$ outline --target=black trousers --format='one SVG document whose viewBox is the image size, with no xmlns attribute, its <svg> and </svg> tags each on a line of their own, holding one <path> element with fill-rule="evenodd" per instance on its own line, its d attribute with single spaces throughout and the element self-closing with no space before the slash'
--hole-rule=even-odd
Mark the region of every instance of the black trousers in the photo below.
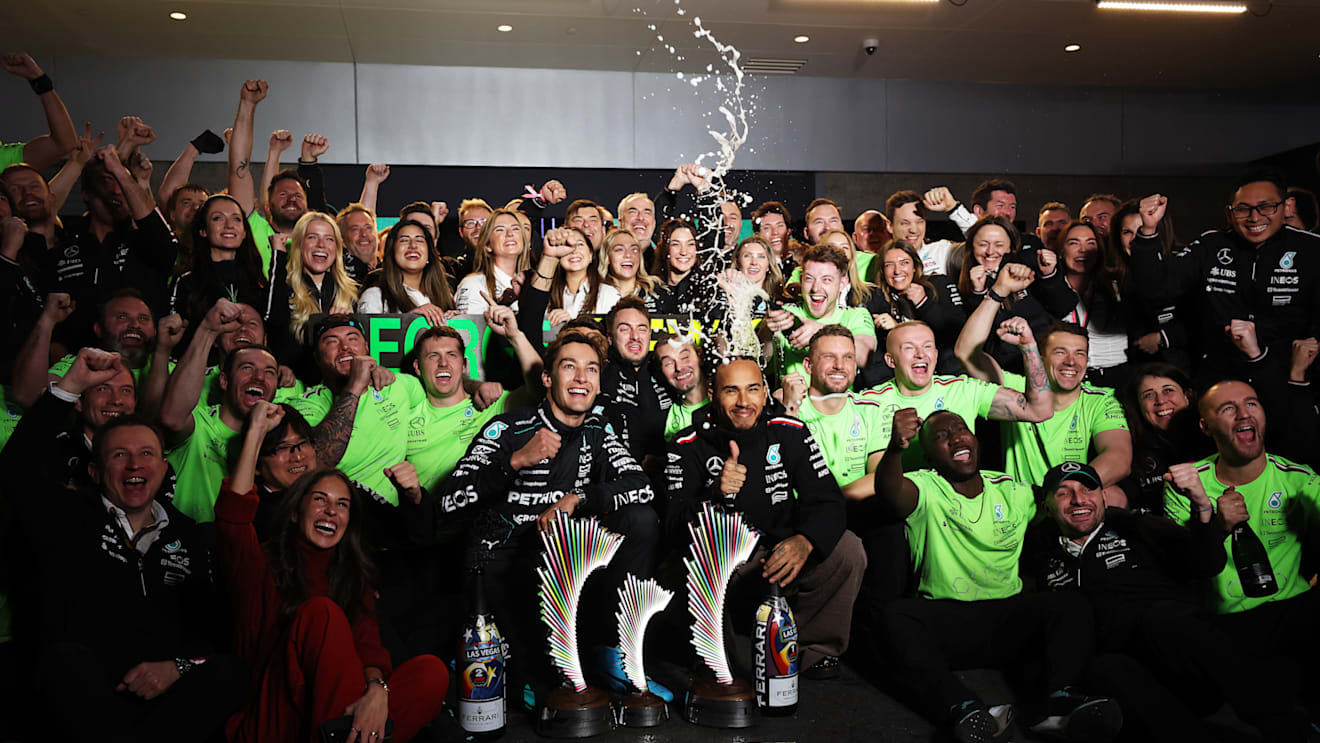
<svg viewBox="0 0 1320 743">
<path fill-rule="evenodd" d="M 952 706 L 979 698 L 952 673 L 956 670 L 975 668 L 1019 669 L 1035 660 L 1043 661 L 1044 691 L 1051 692 L 1080 681 L 1093 653 L 1094 625 L 1091 609 L 1084 596 L 1068 592 L 1053 593 L 1023 594 L 1004 599 L 965 602 L 953 600 L 903 599 L 886 603 L 881 616 L 883 632 L 898 673 L 918 700 L 927 701 L 935 718 L 940 720 Z"/>
<path fill-rule="evenodd" d="M 78 741 L 131 741 L 135 743 L 158 741 L 206 741 L 214 738 L 230 715 L 245 701 L 249 673 L 235 657 L 227 655 L 214 656 L 179 679 L 163 694 L 151 700 L 144 700 L 131 692 L 115 692 L 119 680 L 110 676 L 89 647 L 73 643 L 57 643 L 43 650 L 38 665 L 38 691 L 48 724 L 43 739 Z"/>
<path fill-rule="evenodd" d="M 507 671 L 509 699 L 518 700 L 524 683 L 530 683 L 539 694 L 559 685 L 560 674 L 549 661 L 546 643 L 547 625 L 541 620 L 537 568 L 543 566 L 541 556 L 543 548 L 539 534 L 532 527 L 515 542 L 496 549 L 484 569 L 485 594 L 496 624 L 509 647 L 511 657 Z M 643 579 L 650 577 L 654 570 L 660 527 L 655 511 L 648 505 L 629 505 L 600 518 L 602 526 L 626 538 L 607 567 L 591 575 L 584 587 L 578 617 L 579 648 L 584 667 L 591 665 L 584 652 L 591 646 L 618 646 L 618 632 L 615 616 L 618 601 L 616 592 L 629 572 Z"/>
</svg>

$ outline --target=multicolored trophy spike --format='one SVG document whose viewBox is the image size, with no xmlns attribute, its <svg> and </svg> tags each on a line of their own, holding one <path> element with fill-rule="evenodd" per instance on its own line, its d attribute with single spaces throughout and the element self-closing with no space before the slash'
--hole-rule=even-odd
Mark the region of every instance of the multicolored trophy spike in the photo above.
<svg viewBox="0 0 1320 743">
<path fill-rule="evenodd" d="M 734 570 L 752 557 L 759 534 L 746 524 L 740 513 L 723 511 L 707 501 L 695 522 L 689 522 L 689 531 L 693 541 L 690 548 L 693 559 L 683 558 L 688 572 L 689 610 L 694 619 L 691 641 L 697 653 L 714 673 L 718 684 L 731 684 L 733 680 L 725 648 L 723 614 L 725 594 Z"/>
<path fill-rule="evenodd" d="M 544 547 L 543 560 L 545 567 L 536 569 L 541 581 L 539 593 L 542 618 L 550 629 L 548 644 L 552 663 L 563 671 L 566 678 L 579 693 L 586 690 L 576 636 L 577 613 L 583 585 L 591 572 L 608 564 L 622 544 L 624 537 L 606 530 L 595 518 L 575 519 L 560 511 L 548 531 L 540 532 Z"/>
<path fill-rule="evenodd" d="M 618 590 L 619 608 L 616 614 L 619 624 L 619 644 L 622 655 L 625 674 L 637 692 L 648 691 L 643 658 L 644 633 L 651 618 L 665 608 L 673 597 L 673 592 L 665 589 L 654 579 L 641 580 L 629 573 L 624 583 Z"/>
</svg>

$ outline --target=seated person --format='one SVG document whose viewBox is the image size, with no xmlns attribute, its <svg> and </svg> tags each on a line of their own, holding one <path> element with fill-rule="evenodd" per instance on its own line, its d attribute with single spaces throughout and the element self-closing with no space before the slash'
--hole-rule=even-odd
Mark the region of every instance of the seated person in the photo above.
<svg viewBox="0 0 1320 743">
<path fill-rule="evenodd" d="M 252 692 L 245 707 L 228 722 L 226 733 L 231 741 L 304 740 L 320 736 L 326 723 L 350 716 L 348 739 L 379 741 L 392 734 L 394 740 L 409 741 L 440 712 L 449 682 L 446 664 L 434 656 L 418 656 L 393 670 L 390 655 L 382 646 L 376 616 L 372 564 L 365 552 L 362 533 L 363 507 L 350 480 L 341 471 L 324 467 L 304 473 L 284 493 L 272 520 L 280 528 L 263 546 L 253 525 L 259 506 L 256 447 L 246 445 L 231 479 L 226 481 L 215 504 L 219 552 L 235 607 L 237 652 L 252 670 Z M 251 423 L 251 440 L 260 441 L 285 415 L 280 407 L 264 404 Z"/>
<path fill-rule="evenodd" d="M 225 642 L 224 612 L 213 579 L 211 541 L 194 522 L 157 496 L 167 473 L 162 441 L 155 429 L 141 420 L 126 416 L 111 420 L 96 432 L 91 470 L 92 484 L 80 493 L 45 484 L 31 465 L 31 446 L 8 446 L 0 462 L 14 478 L 5 483 L 3 501 L 9 513 L 8 563 L 28 566 L 11 574 L 11 596 L 19 662 L 34 675 L 29 685 L 38 701 L 31 710 L 42 722 L 41 737 L 68 741 L 207 740 L 242 700 L 244 671 L 232 657 L 213 655 Z M 72 388 L 92 389 L 123 373 L 111 355 L 84 348 L 68 371 Z M 59 549 L 50 543 L 52 514 L 59 514 Z"/>
<path fill-rule="evenodd" d="M 681 431 L 669 445 L 668 500 L 665 517 L 666 534 L 677 544 L 687 543 L 686 526 L 700 510 L 702 501 L 712 501 L 738 510 L 765 537 L 750 560 L 740 571 L 744 589 L 761 594 L 767 580 L 783 587 L 798 621 L 801 666 L 809 677 L 830 678 L 838 675 L 838 657 L 848 648 L 853 604 L 867 563 L 859 538 L 847 530 L 843 498 L 810 431 L 797 419 L 772 415 L 766 407 L 770 397 L 762 371 L 753 359 L 736 359 L 721 366 L 714 376 L 712 404 L 694 414 L 692 426 Z"/>
<path fill-rule="evenodd" d="M 917 698 L 930 703 L 933 718 L 943 722 L 958 741 L 988 741 L 1002 738 L 1014 715 L 1009 704 L 990 708 L 954 675 L 953 670 L 977 667 L 1020 668 L 1027 657 L 1043 659 L 1046 698 L 1043 716 L 1031 725 L 1032 732 L 1062 734 L 1077 740 L 1110 740 L 1118 733 L 1123 715 L 1114 700 L 1087 696 L 1076 686 L 1091 659 L 1095 631 L 1091 610 L 1085 599 L 1074 593 L 1024 594 L 1018 566 L 1026 530 L 1037 511 L 1032 489 L 1003 474 L 979 469 L 979 442 L 959 414 L 945 410 L 934 411 L 924 422 L 911 407 L 894 413 L 890 443 L 864 496 L 877 498 L 875 515 L 905 524 L 918 583 L 916 597 L 896 600 L 884 605 L 882 619 L 895 673 Z M 900 454 L 919 434 L 931 469 L 904 474 Z"/>
<path fill-rule="evenodd" d="M 483 567 L 487 599 L 512 652 L 508 687 L 515 697 L 529 684 L 540 702 L 557 681 L 538 638 L 546 636 L 536 608 L 536 573 L 543 544 L 537 529 L 547 529 L 557 513 L 597 515 L 605 528 L 626 537 L 608 567 L 585 585 L 582 637 L 618 637 L 613 615 L 617 589 L 628 572 L 645 579 L 653 573 L 659 521 L 649 504 L 654 498 L 648 478 L 595 407 L 603 362 L 601 351 L 584 333 L 572 332 L 560 336 L 547 349 L 541 383 L 550 390 L 541 405 L 497 415 L 475 440 L 438 492 L 445 513 L 476 510 L 464 560 L 469 568 Z M 625 684 L 618 648 L 598 649 L 599 671 Z M 668 691 L 654 686 L 655 693 L 672 699 Z"/>
</svg>

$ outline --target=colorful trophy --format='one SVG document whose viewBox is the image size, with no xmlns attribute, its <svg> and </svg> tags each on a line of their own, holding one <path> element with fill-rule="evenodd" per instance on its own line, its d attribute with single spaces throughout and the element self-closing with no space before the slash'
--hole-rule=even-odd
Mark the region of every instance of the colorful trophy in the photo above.
<svg viewBox="0 0 1320 743">
<path fill-rule="evenodd" d="M 629 727 L 651 727 L 659 724 L 668 717 L 668 709 L 663 700 L 649 691 L 643 661 L 645 630 L 652 617 L 664 609 L 673 597 L 673 592 L 665 589 L 654 579 L 641 580 L 629 573 L 623 586 L 618 589 L 619 609 L 616 614 L 619 624 L 619 642 L 625 673 L 632 687 L 618 708 L 618 722 Z"/>
<path fill-rule="evenodd" d="M 571 519 L 561 511 L 548 532 L 542 532 L 544 568 L 536 568 L 541 584 L 539 593 L 542 618 L 550 629 L 548 643 L 551 662 L 562 671 L 566 685 L 555 689 L 541 708 L 537 723 L 537 733 L 548 737 L 567 738 L 587 737 L 611 730 L 614 724 L 607 693 L 585 684 L 576 633 L 577 615 L 583 586 L 591 572 L 608 564 L 621 545 L 624 537 L 604 529 L 594 518 Z"/>
<path fill-rule="evenodd" d="M 687 694 L 684 713 L 688 722 L 715 727 L 740 728 L 753 725 L 754 695 L 750 684 L 744 680 L 735 679 L 729 665 L 724 633 L 724 603 L 729 582 L 736 568 L 751 559 L 758 537 L 757 532 L 748 526 L 739 513 L 724 510 L 706 502 L 696 522 L 689 523 L 692 559 L 684 559 L 688 574 L 689 610 L 694 620 L 691 643 L 714 675 L 714 680 L 699 677 Z"/>
</svg>

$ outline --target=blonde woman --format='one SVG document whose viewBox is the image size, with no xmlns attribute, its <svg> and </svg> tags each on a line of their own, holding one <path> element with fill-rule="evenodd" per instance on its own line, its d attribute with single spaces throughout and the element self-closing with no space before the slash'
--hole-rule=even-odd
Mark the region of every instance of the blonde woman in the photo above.
<svg viewBox="0 0 1320 743">
<path fill-rule="evenodd" d="M 359 296 L 359 285 L 347 274 L 342 257 L 343 244 L 342 236 L 334 217 L 321 212 L 309 211 L 298 220 L 293 230 L 288 251 L 277 251 L 267 307 L 267 314 L 274 329 L 286 329 L 299 344 L 305 340 L 304 331 L 313 315 L 328 313 L 352 313 Z"/>
<path fill-rule="evenodd" d="M 635 234 L 625 229 L 613 229 L 607 233 L 597 259 L 597 268 L 602 284 L 613 287 L 621 297 L 635 296 L 645 301 L 656 294 L 660 286 L 659 279 L 648 274 L 644 262 L 644 252 Z"/>
<path fill-rule="evenodd" d="M 502 208 L 494 211 L 482 226 L 474 256 L 473 271 L 460 281 L 454 296 L 460 314 L 483 314 L 490 306 L 483 294 L 498 303 L 510 306 L 517 312 L 517 297 L 522 281 L 521 274 L 530 268 L 530 258 L 527 237 L 516 212 Z M 516 276 L 518 280 L 518 288 L 514 286 Z"/>
</svg>

